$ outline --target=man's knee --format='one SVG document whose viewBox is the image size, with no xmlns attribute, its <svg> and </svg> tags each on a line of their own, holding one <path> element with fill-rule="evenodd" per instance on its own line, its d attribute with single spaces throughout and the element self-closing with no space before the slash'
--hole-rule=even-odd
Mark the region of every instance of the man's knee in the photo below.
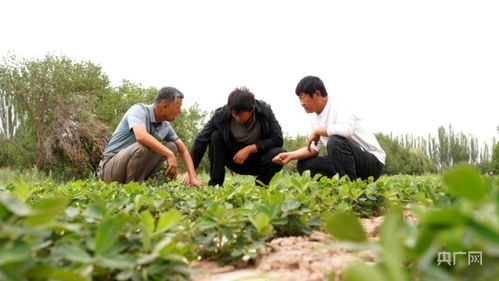
<svg viewBox="0 0 499 281">
<path fill-rule="evenodd" d="M 272 161 L 273 158 L 279 154 L 282 153 L 286 152 L 286 150 L 284 148 L 280 147 L 274 147 L 267 151 L 264 155 L 264 160 L 267 161 Z"/>
<path fill-rule="evenodd" d="M 310 167 L 308 164 L 307 158 L 302 160 L 298 160 L 296 166 L 296 168 L 299 174 L 301 174 L 305 171 L 311 168 Z"/>
<path fill-rule="evenodd" d="M 151 149 L 148 147 L 144 145 L 137 142 L 130 147 L 131 151 L 131 154 L 133 158 L 139 158 L 147 155 L 151 153 Z"/>
<path fill-rule="evenodd" d="M 337 153 L 345 148 L 349 145 L 349 140 L 344 137 L 338 135 L 334 135 L 330 137 L 327 143 L 327 147 L 328 155 L 331 155 L 336 152 Z"/>
<path fill-rule="evenodd" d="M 334 146 L 333 147 L 338 145 L 348 143 L 348 139 L 345 138 L 345 137 L 337 135 L 332 135 L 331 137 L 330 135 L 327 145 L 329 149 L 330 146 Z"/>
<path fill-rule="evenodd" d="M 211 133 L 209 146 L 211 151 L 215 153 L 220 153 L 225 150 L 225 143 L 221 133 L 217 130 Z"/>
</svg>

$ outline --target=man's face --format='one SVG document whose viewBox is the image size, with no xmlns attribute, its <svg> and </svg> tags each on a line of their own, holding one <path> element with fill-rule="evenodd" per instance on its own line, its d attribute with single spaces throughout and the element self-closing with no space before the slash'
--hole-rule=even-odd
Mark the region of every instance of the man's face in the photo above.
<svg viewBox="0 0 499 281">
<path fill-rule="evenodd" d="M 237 123 L 247 125 L 252 120 L 250 120 L 253 114 L 253 111 L 246 112 L 242 112 L 238 114 L 235 113 L 237 112 L 232 111 L 231 114 Z"/>
<path fill-rule="evenodd" d="M 314 95 L 312 97 L 308 94 L 304 93 L 300 93 L 298 96 L 301 105 L 305 110 L 307 113 L 311 113 L 315 112 L 315 102 L 316 104 L 315 96 L 315 92 Z"/>
<path fill-rule="evenodd" d="M 168 103 L 166 102 L 161 105 L 165 107 L 164 109 L 166 121 L 171 122 L 175 120 L 177 116 L 181 114 L 181 108 L 183 99 L 178 97 L 177 97 L 173 103 Z"/>
</svg>

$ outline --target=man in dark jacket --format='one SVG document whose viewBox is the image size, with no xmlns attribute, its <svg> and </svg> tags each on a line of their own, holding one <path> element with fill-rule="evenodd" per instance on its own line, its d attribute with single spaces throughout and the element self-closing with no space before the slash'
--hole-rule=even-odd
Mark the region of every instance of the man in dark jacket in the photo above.
<svg viewBox="0 0 499 281">
<path fill-rule="evenodd" d="M 283 138 L 281 128 L 272 111 L 271 106 L 260 100 L 255 100 L 254 95 L 245 87 L 235 89 L 229 96 L 227 105 L 217 109 L 212 117 L 204 127 L 197 137 L 191 150 L 191 154 L 196 170 L 208 146 L 209 146 L 210 176 L 209 185 L 223 185 L 226 167 L 239 174 L 256 175 L 256 179 L 267 185 L 275 173 L 281 170 L 282 166 L 271 161 L 279 153 L 286 151 L 282 148 Z"/>
</svg>

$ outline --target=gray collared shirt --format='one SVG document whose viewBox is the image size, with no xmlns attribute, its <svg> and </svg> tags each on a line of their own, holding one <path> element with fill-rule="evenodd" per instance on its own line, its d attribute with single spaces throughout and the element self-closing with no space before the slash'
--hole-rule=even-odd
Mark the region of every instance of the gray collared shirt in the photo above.
<svg viewBox="0 0 499 281">
<path fill-rule="evenodd" d="M 113 134 L 104 152 L 104 158 L 110 155 L 115 154 L 135 143 L 136 141 L 132 128 L 135 126 L 140 126 L 146 128 L 147 132 L 153 136 L 159 141 L 177 141 L 179 138 L 170 124 L 166 121 L 160 122 L 156 122 L 153 107 L 153 105 L 136 104 L 130 107 L 121 120 Z"/>
</svg>

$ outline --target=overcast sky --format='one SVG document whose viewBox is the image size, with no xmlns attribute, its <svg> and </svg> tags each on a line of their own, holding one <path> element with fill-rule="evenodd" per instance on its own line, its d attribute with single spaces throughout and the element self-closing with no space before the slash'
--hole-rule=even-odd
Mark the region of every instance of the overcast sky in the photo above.
<svg viewBox="0 0 499 281">
<path fill-rule="evenodd" d="M 185 94 L 184 105 L 199 103 L 203 109 L 212 110 L 226 103 L 228 94 L 236 87 L 247 86 L 258 98 L 270 103 L 286 134 L 308 133 L 309 117 L 300 106 L 294 92 L 297 82 L 305 75 L 315 75 L 322 78 L 332 99 L 348 99 L 369 119 L 374 132 L 421 135 L 435 133 L 438 126 L 450 124 L 457 130 L 472 134 L 486 142 L 497 136 L 496 129 L 499 119 L 499 1 L 460 1 L 456 0 L 380 1 L 274 1 L 270 0 L 232 1 L 207 0 L 203 1 L 92 1 L 46 1 L 1 0 L 0 5 L 0 54 L 15 53 L 18 57 L 39 58 L 48 53 L 67 56 L 76 60 L 89 60 L 100 65 L 109 76 L 113 85 L 118 85 L 123 78 L 147 87 L 175 86 Z"/>
</svg>

